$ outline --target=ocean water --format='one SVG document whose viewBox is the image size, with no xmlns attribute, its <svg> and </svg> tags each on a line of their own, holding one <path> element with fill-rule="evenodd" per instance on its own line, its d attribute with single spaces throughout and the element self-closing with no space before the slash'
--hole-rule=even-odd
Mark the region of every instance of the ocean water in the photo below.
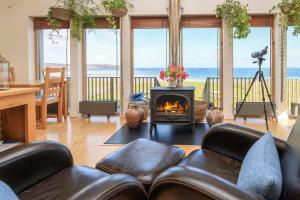
<svg viewBox="0 0 300 200">
<path fill-rule="evenodd" d="M 206 77 L 217 77 L 219 73 L 220 72 L 216 69 L 212 68 L 204 68 L 198 67 L 200 68 L 186 68 L 186 70 L 189 75 L 188 81 L 189 80 L 197 80 L 206 79 Z M 120 72 L 115 68 L 109 67 L 102 68 L 104 67 L 88 67 L 87 70 L 87 75 L 90 76 L 119 76 Z M 135 68 L 134 71 L 134 76 L 141 77 L 159 77 L 159 73 L 164 68 Z M 258 69 L 256 68 L 234 68 L 234 77 L 253 77 Z M 300 68 L 288 68 L 288 77 L 300 77 Z M 270 70 L 266 68 L 262 68 L 265 77 L 270 77 Z"/>
</svg>

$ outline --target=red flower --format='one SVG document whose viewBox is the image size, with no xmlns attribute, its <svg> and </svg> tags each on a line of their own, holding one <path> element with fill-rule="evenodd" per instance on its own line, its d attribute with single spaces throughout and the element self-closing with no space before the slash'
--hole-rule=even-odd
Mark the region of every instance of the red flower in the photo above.
<svg viewBox="0 0 300 200">
<path fill-rule="evenodd" d="M 179 73 L 177 73 L 176 76 L 176 78 L 179 78 L 177 79 L 181 78 L 181 74 Z"/>
<path fill-rule="evenodd" d="M 183 72 L 182 75 L 182 79 L 185 80 L 189 75 L 185 72 Z"/>
<path fill-rule="evenodd" d="M 170 78 L 169 80 L 172 81 L 170 82 L 175 81 L 175 78 L 171 77 Z"/>
<path fill-rule="evenodd" d="M 176 67 L 174 66 L 170 66 L 170 68 L 169 69 L 171 73 L 177 72 L 176 71 Z"/>
<path fill-rule="evenodd" d="M 163 80 L 165 79 L 165 71 L 162 70 L 160 73 L 160 79 Z"/>
<path fill-rule="evenodd" d="M 184 66 L 177 66 L 177 71 L 183 72 L 184 70 Z"/>
</svg>

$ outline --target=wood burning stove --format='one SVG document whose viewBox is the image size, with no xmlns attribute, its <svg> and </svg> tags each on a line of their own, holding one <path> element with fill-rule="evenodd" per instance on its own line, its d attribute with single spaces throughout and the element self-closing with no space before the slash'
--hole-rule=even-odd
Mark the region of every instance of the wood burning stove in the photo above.
<svg viewBox="0 0 300 200">
<path fill-rule="evenodd" d="M 165 123 L 177 125 L 189 125 L 192 127 L 192 131 L 194 131 L 195 124 L 194 117 L 194 93 L 195 87 L 180 87 L 176 88 L 164 87 L 152 87 L 151 90 L 151 98 L 150 103 L 151 115 L 150 114 L 151 119 L 150 132 L 151 134 L 154 126 L 155 128 L 157 123 Z"/>
</svg>

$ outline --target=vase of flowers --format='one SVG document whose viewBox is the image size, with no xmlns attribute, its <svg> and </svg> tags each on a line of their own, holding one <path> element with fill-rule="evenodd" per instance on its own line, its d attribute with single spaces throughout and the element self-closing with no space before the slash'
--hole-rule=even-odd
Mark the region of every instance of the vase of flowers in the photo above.
<svg viewBox="0 0 300 200">
<path fill-rule="evenodd" d="M 189 76 L 185 70 L 186 69 L 182 66 L 169 66 L 166 70 L 162 70 L 160 73 L 160 78 L 161 80 L 165 80 L 168 82 L 169 86 L 170 87 L 174 87 L 181 86 L 183 81 L 184 80 Z"/>
</svg>

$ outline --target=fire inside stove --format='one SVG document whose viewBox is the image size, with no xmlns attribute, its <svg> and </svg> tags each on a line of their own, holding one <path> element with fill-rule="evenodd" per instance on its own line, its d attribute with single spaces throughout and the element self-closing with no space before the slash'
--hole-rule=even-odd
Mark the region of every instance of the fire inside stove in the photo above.
<svg viewBox="0 0 300 200">
<path fill-rule="evenodd" d="M 188 111 L 188 104 L 186 100 L 183 104 L 181 101 L 177 100 L 173 101 L 166 101 L 162 103 L 157 105 L 157 111 L 159 112 L 163 112 L 180 113 L 184 113 Z"/>
</svg>

